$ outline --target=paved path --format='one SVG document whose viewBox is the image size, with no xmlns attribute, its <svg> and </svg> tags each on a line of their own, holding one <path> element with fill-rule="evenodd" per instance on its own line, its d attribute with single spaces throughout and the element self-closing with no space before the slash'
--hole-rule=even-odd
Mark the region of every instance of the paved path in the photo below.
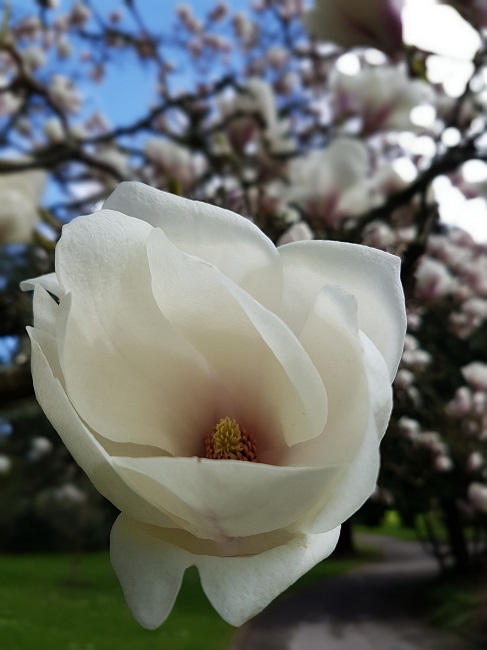
<svg viewBox="0 0 487 650">
<path fill-rule="evenodd" d="M 287 599 L 278 600 L 237 632 L 232 650 L 475 650 L 473 646 L 455 636 L 443 632 L 429 626 L 422 620 L 421 600 L 418 596 L 423 588 L 437 573 L 436 562 L 425 554 L 418 543 L 371 535 L 366 535 L 362 541 L 382 549 L 384 555 L 381 561 L 365 565 L 349 574 L 317 585 Z"/>
</svg>

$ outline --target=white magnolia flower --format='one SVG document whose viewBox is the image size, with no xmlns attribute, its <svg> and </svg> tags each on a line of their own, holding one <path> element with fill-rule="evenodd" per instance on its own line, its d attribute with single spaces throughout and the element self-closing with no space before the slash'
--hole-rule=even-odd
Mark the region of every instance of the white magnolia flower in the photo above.
<svg viewBox="0 0 487 650">
<path fill-rule="evenodd" d="M 314 150 L 303 156 L 292 159 L 289 165 L 288 183 L 276 182 L 269 187 L 269 191 L 286 202 L 299 206 L 313 219 L 332 227 L 337 227 L 344 215 L 350 216 L 364 213 L 371 205 L 373 199 L 367 179 L 369 165 L 367 149 L 360 142 L 345 138 L 338 138 L 326 149 Z"/>
<path fill-rule="evenodd" d="M 38 207 L 45 183 L 45 172 L 34 170 L 13 174 L 5 174 L 0 177 L 0 245 L 4 244 L 27 243 L 31 241 L 34 229 L 40 219 Z"/>
<path fill-rule="evenodd" d="M 418 130 L 418 126 L 411 121 L 411 110 L 419 105 L 431 105 L 436 101 L 432 88 L 423 81 L 410 79 L 405 68 L 401 66 L 385 66 L 383 67 L 367 67 L 361 70 L 358 74 L 353 76 L 337 72 L 332 80 L 331 87 L 337 114 L 350 113 L 358 114 L 362 120 L 362 129 L 365 134 L 370 134 L 382 131 Z"/>
<path fill-rule="evenodd" d="M 379 464 L 379 442 L 387 426 L 391 408 L 391 385 L 400 357 L 406 328 L 398 258 L 366 247 L 334 242 L 294 242 L 278 249 L 249 221 L 227 210 L 166 194 L 137 183 L 121 183 L 97 214 L 80 217 L 65 227 L 56 251 L 56 273 L 23 283 L 26 289 L 34 287 L 34 326 L 31 330 L 33 379 L 38 400 L 72 454 L 99 490 L 122 511 L 111 534 L 111 559 L 134 617 L 147 628 L 156 628 L 169 615 L 186 568 L 196 564 L 207 596 L 224 619 L 237 626 L 259 611 L 311 567 L 333 551 L 341 524 L 363 503 L 375 487 Z"/>
<path fill-rule="evenodd" d="M 365 46 L 379 49 L 391 54 L 399 51 L 403 47 L 401 12 L 402 0 L 369 0 L 365 2 L 361 0 L 314 0 L 314 8 L 306 13 L 303 19 L 305 25 L 313 35 L 320 39 L 331 41 L 346 48 L 358 46 Z"/>
</svg>

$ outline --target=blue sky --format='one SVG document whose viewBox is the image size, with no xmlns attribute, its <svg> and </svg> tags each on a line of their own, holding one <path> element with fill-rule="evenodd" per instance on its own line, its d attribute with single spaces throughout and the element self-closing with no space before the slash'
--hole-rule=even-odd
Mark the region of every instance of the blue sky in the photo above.
<svg viewBox="0 0 487 650">
<path fill-rule="evenodd" d="M 126 123 L 140 117 L 154 98 L 154 70 L 147 69 L 135 62 L 132 57 L 120 56 L 101 85 L 87 84 L 80 87 L 85 96 L 87 108 L 101 110 L 115 124 Z M 185 4 L 190 5 L 197 16 L 202 17 L 216 4 L 215 0 L 200 0 L 191 2 L 186 0 L 136 0 L 136 4 L 146 23 L 155 32 L 170 32 L 175 20 L 175 10 L 178 5 Z M 95 5 L 100 14 L 105 15 L 118 8 L 127 13 L 122 0 L 96 0 Z M 14 0 L 13 5 L 15 15 L 37 13 L 36 3 L 32 0 Z M 251 0 L 229 0 L 227 3 L 231 12 L 248 8 Z M 192 69 L 181 68 L 177 83 L 187 87 L 193 75 Z M 71 0 L 60 0 L 59 8 L 53 13 L 63 13 L 74 4 Z"/>
</svg>

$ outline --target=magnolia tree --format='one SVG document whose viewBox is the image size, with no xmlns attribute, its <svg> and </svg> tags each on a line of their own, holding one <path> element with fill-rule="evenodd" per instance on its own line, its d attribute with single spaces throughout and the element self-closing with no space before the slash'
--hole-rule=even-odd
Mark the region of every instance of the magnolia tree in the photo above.
<svg viewBox="0 0 487 650">
<path fill-rule="evenodd" d="M 33 398 L 25 327 L 31 320 L 31 300 L 17 288 L 22 279 L 47 274 L 36 289 L 33 346 L 37 398 L 76 459 L 102 493 L 125 513 L 114 529 L 114 563 L 122 581 L 129 580 L 121 538 L 133 549 L 143 535 L 126 515 L 140 508 L 153 523 L 147 495 L 129 506 L 112 485 L 130 485 L 134 475 L 145 475 L 143 494 L 156 478 L 135 463 L 141 453 L 129 434 L 140 418 L 147 424 L 144 456 L 156 456 L 157 439 L 151 409 L 156 398 L 150 386 L 134 407 L 122 366 L 97 363 L 103 354 L 85 337 L 101 320 L 61 333 L 52 297 L 63 311 L 69 287 L 83 297 L 83 277 L 101 304 L 118 296 L 122 334 L 113 333 L 113 345 L 125 349 L 127 332 L 137 325 L 139 338 L 131 343 L 133 368 L 145 363 L 148 376 L 157 347 L 151 339 L 150 318 L 144 325 L 135 318 L 171 298 L 162 284 L 151 297 L 133 287 L 141 271 L 119 233 L 140 244 L 147 234 L 105 213 L 113 210 L 160 226 L 181 251 L 176 252 L 158 234 L 147 249 L 153 275 L 164 271 L 149 251 L 158 246 L 194 287 L 187 289 L 176 276 L 171 291 L 196 298 L 216 279 L 196 280 L 200 271 L 180 255 L 197 255 L 218 267 L 279 320 L 264 337 L 280 336 L 294 350 L 287 328 L 303 337 L 305 320 L 291 309 L 283 317 L 271 296 L 282 291 L 268 276 L 246 283 L 230 266 L 259 248 L 262 268 L 271 254 L 256 234 L 258 228 L 277 246 L 288 274 L 288 290 L 304 314 L 309 309 L 294 276 L 313 288 L 321 277 L 354 295 L 358 306 L 358 326 L 374 344 L 354 343 L 354 353 L 381 354 L 388 368 L 373 379 L 366 359 L 364 374 L 327 376 L 318 346 L 306 351 L 320 374 L 342 391 L 327 389 L 329 403 L 345 403 L 363 389 L 375 403 L 362 412 L 330 411 L 338 431 L 351 418 L 374 413 L 377 432 L 382 433 L 387 419 L 380 395 L 394 375 L 402 340 L 394 265 L 384 251 L 402 259 L 401 277 L 407 301 L 408 335 L 394 388 L 397 400 L 383 451 L 383 471 L 374 497 L 396 507 L 408 522 L 423 521 L 438 559 L 467 568 L 486 551 L 487 479 L 484 468 L 487 407 L 486 327 L 487 311 L 487 266 L 485 248 L 460 229 L 447 227 L 440 219 L 445 186 L 466 200 L 485 200 L 487 189 L 483 164 L 487 156 L 485 132 L 487 13 L 482 0 L 444 3 L 459 29 L 468 28 L 479 44 L 459 88 L 452 91 L 436 74 L 441 55 L 404 41 L 402 1 L 315 0 L 313 8 L 299 0 L 258 0 L 237 11 L 230 2 L 180 4 L 171 18 L 132 0 L 106 11 L 102 3 L 38 0 L 29 11 L 4 3 L 0 35 L 0 223 L 1 261 L 0 486 L 13 504 L 28 483 L 35 487 L 35 516 L 60 538 L 83 537 L 101 507 L 66 456 L 55 474 L 47 461 L 60 445 L 52 430 L 41 444 L 19 407 Z M 240 459 L 302 467 L 312 450 L 355 468 L 338 445 L 327 452 L 307 444 L 324 422 L 319 408 L 305 423 L 277 373 L 272 375 L 275 386 L 266 390 L 269 422 L 280 420 L 286 445 L 301 452 L 283 454 L 264 437 L 265 454 L 247 434 L 236 446 Z M 362 483 L 340 489 L 338 526 L 366 500 L 376 481 L 377 459 Z M 307 381 L 293 377 L 291 382 L 308 409 L 320 400 L 319 382 L 298 350 L 287 376 L 308 367 Z M 185 533 L 218 542 L 217 530 L 186 504 L 175 517 Z M 215 434 L 205 442 L 208 459 L 225 458 L 221 444 L 241 435 L 235 420 L 223 413 Z M 136 181 L 168 193 L 163 196 L 136 185 L 120 185 L 98 217 L 68 226 L 57 250 L 57 279 L 49 274 L 54 268 L 54 249 L 64 223 L 98 209 L 121 181 Z M 249 382 L 234 385 L 247 406 L 252 363 L 261 359 L 258 351 L 244 359 L 227 347 L 227 364 L 239 366 Z M 330 331 L 345 331 L 350 306 L 339 292 L 327 295 L 323 308 L 338 319 Z M 277 594 L 278 589 L 236 612 L 213 592 L 213 600 L 229 621 L 239 623 Z M 269 525 L 288 534 L 308 535 L 301 522 L 290 529 L 292 517 L 312 516 L 299 509 Z M 103 458 L 96 467 L 72 431 L 88 424 L 93 447 Z M 169 379 L 153 368 L 162 394 L 187 416 Z M 220 363 L 196 332 L 183 329 L 184 334 L 214 367 Z M 154 627 L 161 617 L 137 610 L 145 595 L 127 595 L 140 621 Z M 262 532 L 243 510 L 233 538 Z M 15 539 L 16 509 L 0 510 L 0 527 Z M 60 335 L 72 354 L 49 362 L 47 349 Z M 218 208 L 234 211 L 247 219 L 233 231 Z M 203 331 L 225 312 L 216 300 L 212 320 L 193 314 Z M 190 378 L 201 383 L 199 407 L 204 410 L 203 372 L 197 363 Z M 165 211 L 180 215 L 181 226 L 160 222 Z M 88 302 L 72 300 L 80 319 L 87 318 Z M 167 441 L 165 456 L 195 453 L 188 448 L 179 451 Z M 438 536 L 438 520 L 447 532 L 448 550 Z M 59 414 L 74 407 L 80 420 L 65 419 Z M 114 472 L 112 459 L 122 454 L 129 459 Z M 213 207 L 190 207 L 183 199 L 195 199 Z M 374 288 L 363 298 L 360 277 Z M 318 506 L 303 486 L 308 510 Z M 336 541 L 336 534 L 323 541 L 329 554 Z M 346 243 L 366 245 L 348 256 Z M 100 270 L 124 283 L 109 285 Z M 241 421 L 250 422 L 244 408 L 235 406 Z M 466 529 L 475 529 L 475 545 L 466 540 Z M 137 115 L 123 110 L 135 97 Z M 29 462 L 41 463 L 34 482 Z M 351 361 L 330 356 L 342 370 Z M 99 466 L 112 476 L 113 484 L 99 476 Z M 318 554 L 299 565 L 301 571 L 318 559 Z M 182 566 L 194 550 L 188 541 Z M 48 379 L 53 376 L 61 381 L 54 390 Z M 474 163 L 477 178 L 466 172 Z M 109 88 L 118 79 L 118 95 Z"/>
</svg>

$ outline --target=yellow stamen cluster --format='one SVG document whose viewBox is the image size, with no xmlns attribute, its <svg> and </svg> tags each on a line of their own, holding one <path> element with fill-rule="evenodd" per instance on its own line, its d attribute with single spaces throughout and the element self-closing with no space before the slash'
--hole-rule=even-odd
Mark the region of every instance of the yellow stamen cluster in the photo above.
<svg viewBox="0 0 487 650">
<path fill-rule="evenodd" d="M 253 438 L 243 430 L 235 420 L 225 417 L 218 422 L 212 432 L 206 436 L 205 440 L 206 458 L 213 459 L 228 459 L 257 462 L 257 451 L 255 442 Z"/>
</svg>

